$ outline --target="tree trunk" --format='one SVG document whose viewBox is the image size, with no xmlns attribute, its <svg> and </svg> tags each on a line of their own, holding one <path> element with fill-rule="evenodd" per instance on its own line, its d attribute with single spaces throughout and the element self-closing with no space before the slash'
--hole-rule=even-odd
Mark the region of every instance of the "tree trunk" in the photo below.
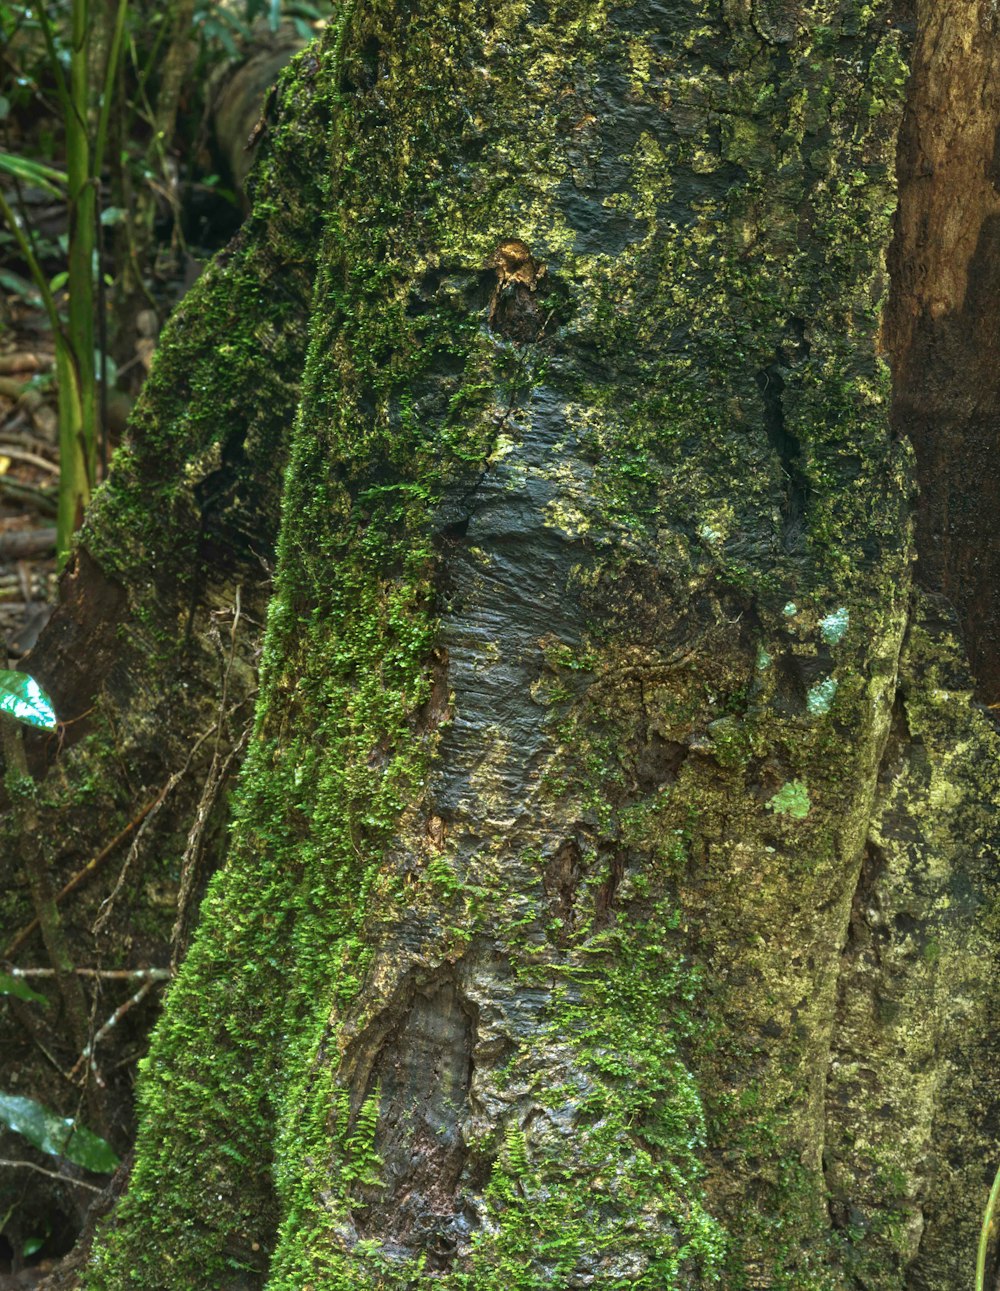
<svg viewBox="0 0 1000 1291">
<path fill-rule="evenodd" d="M 82 1284 L 95 1288 L 669 1288 L 934 1289 L 970 1285 L 981 1213 L 994 1167 L 997 890 L 993 861 L 1000 764 L 993 717 L 976 696 L 959 626 L 986 687 L 984 614 L 953 592 L 991 518 L 988 471 L 954 474 L 948 449 L 974 421 L 984 463 L 995 412 L 955 407 L 946 391 L 955 353 L 989 394 L 996 376 L 970 357 L 994 322 L 974 267 L 989 264 L 995 99 L 990 5 L 724 0 L 721 5 L 409 3 L 352 3 L 285 82 L 254 220 L 163 344 L 137 437 L 87 530 L 79 568 L 126 590 L 119 616 L 139 643 L 159 624 L 171 643 L 152 682 L 161 706 L 187 630 L 219 607 L 215 518 L 230 550 L 249 513 L 211 487 L 171 490 L 214 441 L 209 415 L 271 428 L 235 458 L 262 495 L 299 368 L 295 343 L 260 360 L 287 279 L 299 321 L 314 252 L 316 267 L 253 730 L 236 800 L 231 841 L 142 1071 L 136 1156 L 127 1192 L 93 1250 Z M 183 509 L 162 533 L 148 588 L 120 542 L 156 478 Z M 272 177 L 301 164 L 307 104 L 331 109 L 323 183 L 286 192 Z M 204 668 L 171 732 L 218 720 L 219 685 Z M 944 494 L 962 497 L 971 525 L 927 557 Z M 900 165 L 891 309 L 886 265 L 897 199 L 896 154 L 911 54 L 914 66 Z M 184 477 L 232 480 L 224 449 Z M 124 691 L 105 683 L 101 715 L 125 710 Z M 170 374 L 193 360 L 200 364 L 179 401 Z M 925 588 L 911 588 L 915 515 Z M 980 230 L 945 236 L 970 207 Z"/>
</svg>

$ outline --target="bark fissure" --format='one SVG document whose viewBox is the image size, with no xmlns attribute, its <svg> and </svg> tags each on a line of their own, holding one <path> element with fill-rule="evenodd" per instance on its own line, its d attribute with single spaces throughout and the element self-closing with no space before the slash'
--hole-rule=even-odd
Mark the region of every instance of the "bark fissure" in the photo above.
<svg viewBox="0 0 1000 1291">
<path fill-rule="evenodd" d="M 802 468 L 802 445 L 786 424 L 782 402 L 785 385 L 779 362 L 776 361 L 758 373 L 756 379 L 762 394 L 765 412 L 765 424 L 769 440 L 777 455 L 784 478 L 784 495 L 783 511 L 785 530 L 785 545 L 787 550 L 794 551 L 800 544 L 804 534 L 803 523 L 808 494 L 807 480 Z"/>
</svg>

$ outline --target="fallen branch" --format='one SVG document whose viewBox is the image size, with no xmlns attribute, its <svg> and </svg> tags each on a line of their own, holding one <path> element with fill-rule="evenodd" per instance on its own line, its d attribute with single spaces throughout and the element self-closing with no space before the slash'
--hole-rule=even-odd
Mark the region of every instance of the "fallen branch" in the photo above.
<svg viewBox="0 0 1000 1291">
<path fill-rule="evenodd" d="M 51 356 L 22 351 L 0 355 L 0 374 L 8 375 L 17 372 L 38 372 L 51 370 L 53 361 Z"/>
<path fill-rule="evenodd" d="M 0 395 L 16 400 L 21 396 L 28 387 L 27 382 L 6 376 L 0 376 Z"/>
<path fill-rule="evenodd" d="M 57 508 L 57 501 L 54 497 L 40 489 L 8 479 L 0 478 L 0 493 L 14 500 L 31 505 L 42 514 L 55 516 Z"/>
<path fill-rule="evenodd" d="M 35 466 L 57 475 L 60 469 L 58 464 L 30 451 L 5 442 L 0 442 L 0 455 Z"/>
<path fill-rule="evenodd" d="M 0 560 L 14 560 L 54 552 L 56 541 L 56 531 L 54 527 L 38 528 L 12 532 L 0 535 Z"/>
</svg>

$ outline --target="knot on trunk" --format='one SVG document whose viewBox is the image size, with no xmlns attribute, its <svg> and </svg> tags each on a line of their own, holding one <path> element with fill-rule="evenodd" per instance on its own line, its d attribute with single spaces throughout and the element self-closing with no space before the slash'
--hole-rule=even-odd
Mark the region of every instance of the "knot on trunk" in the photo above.
<svg viewBox="0 0 1000 1291">
<path fill-rule="evenodd" d="M 536 341 L 545 325 L 536 292 L 538 281 L 546 274 L 546 266 L 536 261 L 526 243 L 516 239 L 509 239 L 500 243 L 487 261 L 487 268 L 495 269 L 497 280 L 490 303 L 489 326 L 496 333 L 508 339 L 525 342 Z"/>
</svg>

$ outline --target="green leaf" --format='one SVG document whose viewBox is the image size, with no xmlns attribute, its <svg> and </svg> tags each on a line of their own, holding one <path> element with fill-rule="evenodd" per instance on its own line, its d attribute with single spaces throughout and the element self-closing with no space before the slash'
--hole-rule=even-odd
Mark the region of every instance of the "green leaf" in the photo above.
<svg viewBox="0 0 1000 1291">
<path fill-rule="evenodd" d="M 104 369 L 109 390 L 115 387 L 118 377 L 118 370 L 117 365 L 110 353 L 105 353 L 103 357 Z M 94 349 L 94 366 L 95 372 L 100 372 L 102 368 L 102 352 L 98 349 Z"/>
<path fill-rule="evenodd" d="M 56 730 L 58 723 L 52 700 L 30 675 L 10 670 L 0 670 L 0 710 L 28 725 L 45 729 Z"/>
<path fill-rule="evenodd" d="M 24 1242 L 22 1248 L 22 1257 L 27 1258 L 35 1254 L 40 1250 L 44 1243 L 44 1239 L 40 1237 L 31 1237 Z"/>
<path fill-rule="evenodd" d="M 68 184 L 68 176 L 63 172 L 26 158 L 7 153 L 0 152 L 0 170 L 10 174 L 25 182 L 50 192 L 59 197 L 66 197 L 65 189 Z"/>
<path fill-rule="evenodd" d="M 95 1173 L 112 1173 L 120 1163 L 118 1156 L 106 1141 L 70 1118 L 64 1118 L 31 1099 L 23 1096 L 0 1094 L 0 1122 L 27 1139 L 34 1147 L 50 1155 L 63 1158 Z"/>
<path fill-rule="evenodd" d="M 11 995 L 28 1002 L 35 1002 L 47 1005 L 47 997 L 33 990 L 22 979 L 0 972 L 0 995 Z"/>
<path fill-rule="evenodd" d="M 42 302 L 36 287 L 21 276 L 5 268 L 0 268 L 0 284 L 31 306 L 40 306 Z"/>
</svg>

